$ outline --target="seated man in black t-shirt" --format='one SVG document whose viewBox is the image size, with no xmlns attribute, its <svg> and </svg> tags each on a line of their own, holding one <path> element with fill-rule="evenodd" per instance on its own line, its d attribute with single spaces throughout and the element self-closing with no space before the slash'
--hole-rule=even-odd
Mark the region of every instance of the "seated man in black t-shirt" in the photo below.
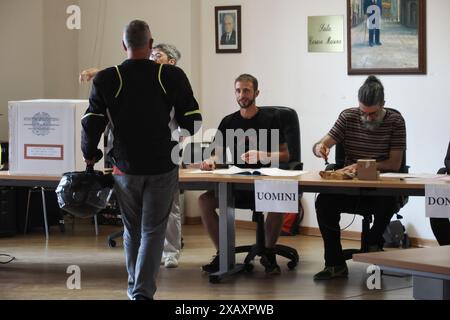
<svg viewBox="0 0 450 320">
<path fill-rule="evenodd" d="M 431 218 L 430 221 L 433 233 L 438 241 L 439 245 L 443 246 L 450 245 L 450 220 L 445 218 Z M 446 173 L 450 175 L 450 141 L 449 144 L 446 157 L 444 161 L 445 165 Z"/>
<path fill-rule="evenodd" d="M 235 82 L 235 94 L 240 110 L 225 117 L 220 124 L 213 144 L 214 155 L 201 163 L 201 170 L 214 170 L 217 164 L 232 164 L 242 168 L 258 168 L 264 166 L 274 166 L 279 162 L 289 162 L 288 148 L 280 126 L 279 118 L 270 111 L 258 108 L 255 103 L 255 99 L 259 95 L 257 79 L 250 75 L 245 74 L 238 77 Z M 199 202 L 202 213 L 202 221 L 204 226 L 215 246 L 217 253 L 212 262 L 202 267 L 203 272 L 213 273 L 219 271 L 219 221 L 216 209 L 218 205 L 218 201 L 213 190 L 200 195 Z M 269 213 L 266 222 L 266 246 L 269 250 L 275 246 L 282 227 L 283 215 L 276 213 Z M 254 209 L 254 192 L 240 192 L 235 194 L 235 208 Z M 280 274 L 280 268 L 276 262 L 275 253 L 268 252 L 268 260 L 264 264 L 266 272 L 272 274 Z M 231 160 L 227 157 L 231 152 Z"/>
</svg>

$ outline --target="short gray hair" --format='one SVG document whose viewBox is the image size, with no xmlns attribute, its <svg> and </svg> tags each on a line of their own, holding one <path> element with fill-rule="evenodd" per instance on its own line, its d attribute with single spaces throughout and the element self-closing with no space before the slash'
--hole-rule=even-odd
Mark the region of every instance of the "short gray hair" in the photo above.
<svg viewBox="0 0 450 320">
<path fill-rule="evenodd" d="M 168 57 L 169 59 L 173 59 L 177 62 L 176 63 L 181 59 L 181 54 L 179 50 L 173 45 L 169 44 L 162 43 L 153 47 L 153 49 L 158 49 L 165 53 Z"/>
<path fill-rule="evenodd" d="M 137 49 L 142 48 L 148 45 L 151 38 L 151 34 L 149 26 L 145 21 L 139 20 L 134 20 L 125 26 L 123 40 L 127 48 L 132 49 Z"/>
</svg>

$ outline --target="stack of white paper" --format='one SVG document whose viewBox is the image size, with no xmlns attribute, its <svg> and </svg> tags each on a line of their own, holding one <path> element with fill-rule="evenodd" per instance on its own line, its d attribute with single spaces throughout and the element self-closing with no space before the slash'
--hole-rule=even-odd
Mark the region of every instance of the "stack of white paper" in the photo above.
<svg viewBox="0 0 450 320">
<path fill-rule="evenodd" d="M 259 175 L 279 177 L 293 177 L 300 176 L 308 172 L 307 171 L 289 170 L 284 170 L 277 168 L 267 168 L 251 169 L 247 169 L 239 168 L 235 166 L 231 166 L 230 168 L 226 169 L 219 169 L 211 171 L 194 170 L 188 173 L 196 174 L 201 173 L 209 173 L 221 175 L 233 175 L 237 174 L 250 175 Z"/>
</svg>

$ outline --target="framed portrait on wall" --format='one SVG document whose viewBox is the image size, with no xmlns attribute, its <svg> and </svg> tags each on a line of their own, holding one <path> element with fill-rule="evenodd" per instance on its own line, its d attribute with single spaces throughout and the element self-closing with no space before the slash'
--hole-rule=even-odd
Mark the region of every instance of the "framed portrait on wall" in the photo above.
<svg viewBox="0 0 450 320">
<path fill-rule="evenodd" d="M 241 53 L 241 6 L 221 6 L 219 7 L 215 7 L 215 31 L 216 49 L 216 53 Z"/>
<path fill-rule="evenodd" d="M 426 74 L 426 0 L 347 0 L 348 74 L 353 75 L 382 74 Z"/>
</svg>

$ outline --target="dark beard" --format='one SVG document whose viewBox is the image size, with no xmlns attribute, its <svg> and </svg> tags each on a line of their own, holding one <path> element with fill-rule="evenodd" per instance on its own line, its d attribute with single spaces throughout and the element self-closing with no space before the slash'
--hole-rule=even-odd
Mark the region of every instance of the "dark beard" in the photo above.
<svg viewBox="0 0 450 320">
<path fill-rule="evenodd" d="M 244 105 L 243 103 L 242 105 L 240 101 L 238 101 L 239 106 L 243 109 L 246 109 L 250 107 L 255 101 L 255 99 L 250 100 L 247 104 Z"/>
<path fill-rule="evenodd" d="M 362 124 L 363 128 L 364 128 L 370 131 L 374 131 L 380 127 L 382 123 L 382 120 L 370 121 L 362 120 Z"/>
</svg>

